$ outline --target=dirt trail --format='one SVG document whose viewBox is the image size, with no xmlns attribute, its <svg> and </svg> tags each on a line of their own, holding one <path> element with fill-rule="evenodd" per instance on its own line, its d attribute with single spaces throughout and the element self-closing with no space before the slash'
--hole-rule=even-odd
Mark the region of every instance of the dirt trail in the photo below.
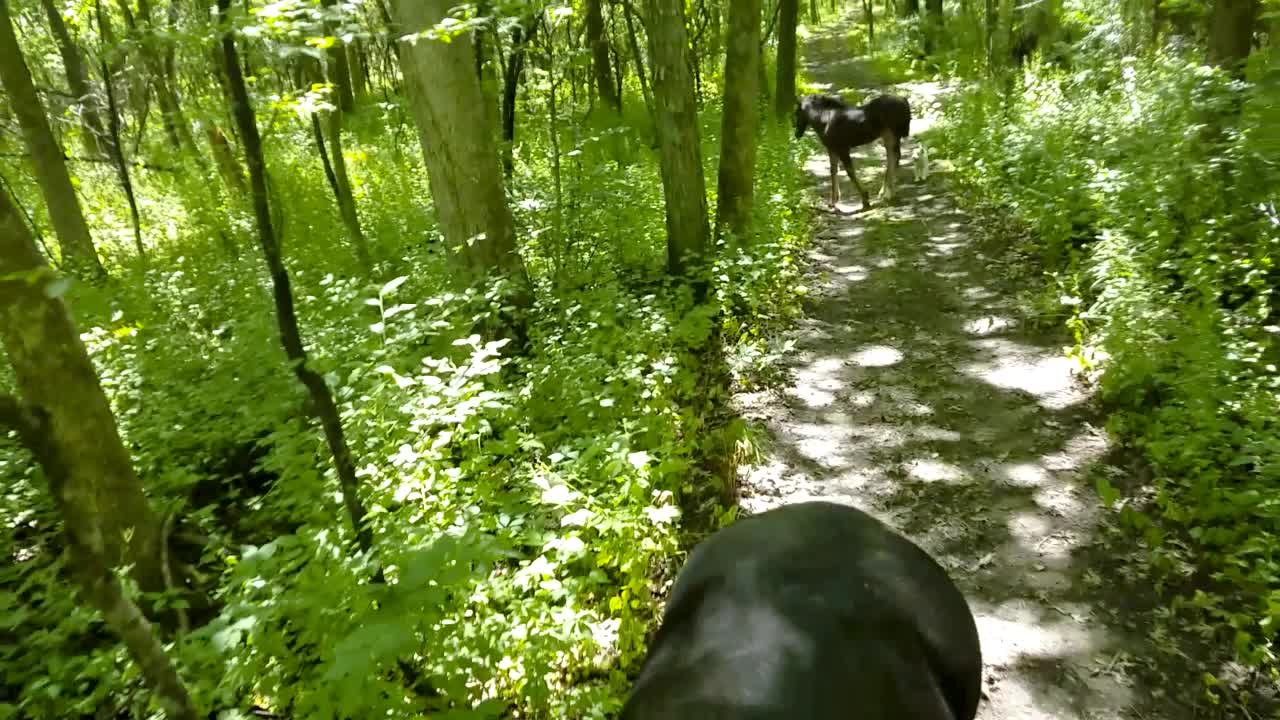
<svg viewBox="0 0 1280 720">
<path fill-rule="evenodd" d="M 986 693 L 978 717 L 985 720 L 1068 720 L 1158 717 L 1139 709 L 1145 696 L 1129 674 L 1131 658 L 1145 654 L 1140 644 L 1107 627 L 1099 604 L 1104 589 L 1079 556 L 1094 539 L 1100 512 L 1083 470 L 1106 452 L 1106 441 L 1088 407 L 1088 391 L 1075 380 L 1060 337 L 1045 338 L 1025 329 L 996 269 L 1001 253 L 948 197 L 944 172 L 917 183 L 910 168 L 917 143 L 906 142 L 896 203 L 854 216 L 827 215 L 811 259 L 811 297 L 805 318 L 795 330 L 796 349 L 789 361 L 791 384 L 783 391 L 739 396 L 740 410 L 770 435 L 762 464 L 745 471 L 742 505 L 750 511 L 821 497 L 862 507 L 903 531 L 931 552 L 956 577 L 978 618 L 984 653 Z M 844 34 L 836 29 L 809 39 L 804 52 L 808 77 L 863 99 L 878 88 L 857 59 L 848 59 Z M 928 143 L 941 89 L 934 83 L 895 86 L 913 102 L 913 133 Z M 884 153 L 880 143 L 862 149 L 857 159 L 860 178 L 873 196 L 880 189 Z M 827 162 L 811 135 L 804 141 L 814 179 L 814 203 L 827 193 Z M 846 211 L 857 207 L 857 197 L 846 177 L 841 179 Z"/>
</svg>

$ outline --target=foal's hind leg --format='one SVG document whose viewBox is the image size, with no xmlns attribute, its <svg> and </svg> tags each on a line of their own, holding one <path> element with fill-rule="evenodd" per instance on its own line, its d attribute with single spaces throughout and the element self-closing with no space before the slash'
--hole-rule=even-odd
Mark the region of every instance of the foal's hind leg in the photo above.
<svg viewBox="0 0 1280 720">
<path fill-rule="evenodd" d="M 886 152 L 884 181 L 879 195 L 891 201 L 894 195 L 898 165 L 901 151 L 901 140 L 891 131 L 886 131 L 881 135 Z"/>
<path fill-rule="evenodd" d="M 851 157 L 849 149 L 844 149 L 840 155 L 840 160 L 847 174 L 853 183 L 861 198 L 863 210 L 869 209 L 870 205 L 869 196 L 867 192 L 859 182 Z"/>
</svg>

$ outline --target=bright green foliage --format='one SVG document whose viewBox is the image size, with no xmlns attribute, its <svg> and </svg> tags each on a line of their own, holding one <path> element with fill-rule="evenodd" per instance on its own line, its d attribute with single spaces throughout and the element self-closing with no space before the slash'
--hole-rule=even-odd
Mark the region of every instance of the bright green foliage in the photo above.
<svg viewBox="0 0 1280 720">
<path fill-rule="evenodd" d="M 519 358 L 471 333 L 505 301 L 501 286 L 456 293 L 440 247 L 417 140 L 399 97 L 370 98 L 346 123 L 345 151 L 356 201 L 376 265 L 374 277 L 364 278 L 346 239 L 310 135 L 312 95 L 284 90 L 272 58 L 299 52 L 314 22 L 291 3 L 273 3 L 246 43 L 278 222 L 311 363 L 335 390 L 388 584 L 370 583 L 374 558 L 356 553 L 324 442 L 280 350 L 266 276 L 245 209 L 234 197 L 214 194 L 189 166 L 136 173 L 151 270 L 138 271 L 129 254 L 128 216 L 107 166 L 74 165 L 91 227 L 118 282 L 103 288 L 75 286 L 69 301 L 156 509 L 174 518 L 171 549 L 194 569 L 216 608 L 189 608 L 192 631 L 173 646 L 183 676 L 202 709 L 246 711 L 253 703 L 303 718 L 418 717 L 430 705 L 433 717 L 492 718 L 514 705 L 524 717 L 602 717 L 619 703 L 653 626 L 658 588 L 683 542 L 681 502 L 697 495 L 689 471 L 703 421 L 685 403 L 698 392 L 690 358 L 710 329 L 710 309 L 693 309 L 686 290 L 661 283 L 665 257 L 661 188 L 638 87 L 631 77 L 619 126 L 602 125 L 537 58 L 531 61 L 520 105 L 516 173 L 507 186 L 538 300 L 528 314 L 531 351 Z M 16 448 L 5 448 L 0 517 L 19 530 L 3 534 L 0 605 L 0 717 L 69 718 L 113 703 L 129 718 L 153 713 L 135 667 L 60 573 L 58 522 L 39 473 Z M 796 264 L 810 233 L 804 178 L 785 131 L 762 138 L 757 155 L 756 241 L 718 255 L 714 285 L 735 380 L 758 383 L 778 354 L 770 339 L 795 312 L 804 290 Z M 702 76 L 706 104 L 701 131 L 710 174 L 718 154 L 717 75 Z M 33 184 L 8 163 L 3 174 L 43 224 Z M 194 116 L 218 118 L 216 86 L 186 109 Z M 558 141 L 562 196 L 556 197 L 550 137 Z M 558 82 L 558 125 L 548 124 L 550 80 Z M 197 69 L 196 46 L 181 44 L 178 63 Z M 160 130 L 152 128 L 143 147 L 162 155 Z"/>
<path fill-rule="evenodd" d="M 1254 53 L 1247 84 L 1233 84 L 1189 50 L 1127 55 L 1119 18 L 1079 12 L 1072 16 L 1085 37 L 1061 67 L 1034 63 L 1020 77 L 1000 78 L 966 89 L 948 103 L 947 151 L 962 182 L 977 200 L 1002 205 L 1033 229 L 1040 258 L 1057 281 L 1046 289 L 1043 307 L 1075 328 L 1081 364 L 1098 371 L 1101 393 L 1112 412 L 1108 430 L 1143 456 L 1154 473 L 1154 497 L 1145 505 L 1137 498 L 1124 504 L 1120 517 L 1144 542 L 1155 578 L 1178 595 L 1193 621 L 1208 627 L 1248 665 L 1275 671 L 1270 643 L 1280 619 L 1280 565 L 1273 552 L 1280 542 L 1280 340 L 1280 229 L 1274 189 L 1280 186 L 1277 66 L 1268 53 Z M 1121 492 L 1104 482 L 1103 499 L 1112 504 Z"/>
</svg>

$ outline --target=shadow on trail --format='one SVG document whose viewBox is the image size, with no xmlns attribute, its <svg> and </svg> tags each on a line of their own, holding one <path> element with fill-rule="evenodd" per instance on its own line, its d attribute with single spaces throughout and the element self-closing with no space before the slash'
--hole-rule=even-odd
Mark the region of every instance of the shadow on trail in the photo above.
<svg viewBox="0 0 1280 720">
<path fill-rule="evenodd" d="M 1075 380 L 1060 337 L 1047 337 L 1023 327 L 1011 290 L 995 270 L 1002 248 L 993 248 L 949 198 L 940 174 L 916 183 L 910 169 L 915 146 L 906 142 L 896 201 L 851 217 L 827 213 L 810 260 L 813 292 L 796 334 L 790 386 L 780 393 L 761 392 L 737 398 L 745 416 L 766 426 L 772 441 L 762 464 L 746 472 L 742 503 L 750 512 L 818 497 L 859 506 L 906 532 L 945 565 L 970 599 L 982 636 L 988 697 L 977 714 L 985 720 L 1032 720 L 1139 717 L 1146 693 L 1134 688 L 1125 658 L 1146 652 L 1141 643 L 1104 624 L 1099 607 L 1105 592 L 1084 565 L 1084 550 L 1095 540 L 1100 510 L 1084 471 L 1108 452 L 1104 435 L 1093 426 L 1088 394 Z M 842 48 L 837 31 L 811 37 L 807 50 L 809 76 L 836 89 L 874 82 L 857 59 L 828 60 Z M 938 84 L 900 85 L 896 90 L 913 100 L 913 135 L 928 134 L 935 121 Z M 861 148 L 854 161 L 873 196 L 882 180 L 884 151 L 879 143 Z M 829 168 L 824 154 L 817 154 L 806 164 L 814 175 L 814 203 L 823 202 Z M 860 103 L 884 87 L 864 87 L 852 96 Z"/>
</svg>

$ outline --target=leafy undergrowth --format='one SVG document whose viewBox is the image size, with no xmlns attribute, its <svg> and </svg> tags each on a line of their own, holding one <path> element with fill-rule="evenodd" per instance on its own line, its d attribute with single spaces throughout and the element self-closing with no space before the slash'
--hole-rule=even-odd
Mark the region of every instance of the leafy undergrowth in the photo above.
<svg viewBox="0 0 1280 720">
<path fill-rule="evenodd" d="M 488 717 L 601 718 L 617 706 L 655 618 L 654 590 L 682 542 L 681 499 L 703 491 L 690 467 L 702 422 L 683 400 L 697 393 L 689 353 L 711 329 L 706 310 L 694 310 L 686 293 L 660 282 L 665 256 L 661 187 L 654 158 L 633 128 L 644 123 L 560 128 L 562 197 L 555 196 L 547 128 L 531 118 L 511 188 L 525 254 L 540 298 L 529 313 L 531 351 L 517 358 L 471 334 L 478 320 L 502 307 L 501 287 L 465 294 L 447 290 L 449 270 L 436 240 L 415 138 L 394 101 L 364 108 L 354 120 L 347 161 L 377 262 L 374 279 L 361 276 L 351 252 L 332 243 L 340 226 L 302 123 L 272 115 L 270 163 L 300 318 L 312 363 L 334 387 L 375 530 L 376 552 L 389 583 L 370 583 L 375 558 L 356 552 L 323 440 L 279 347 L 263 264 L 252 248 L 244 208 L 175 203 L 193 191 L 156 175 L 140 182 L 153 270 L 117 265 L 109 288 L 76 287 L 70 301 L 147 490 L 171 524 L 170 547 L 190 569 L 188 583 L 212 595 L 211 604 L 185 609 L 193 630 L 175 645 L 182 673 L 203 708 L 247 712 L 252 705 L 290 717 Z M 0 717 L 150 716 L 152 710 L 135 668 L 92 611 L 81 608 L 62 570 L 58 522 L 40 476 L 21 453 L 6 451 L 0 465 L 8 487 L 0 513 L 12 526 L 0 599 Z M 757 242 L 720 252 L 714 282 L 730 364 L 738 383 L 759 382 L 778 354 L 770 338 L 796 311 L 803 288 L 795 262 L 810 234 L 804 185 L 784 128 L 765 137 L 757 158 Z M 99 223 L 124 223 L 105 177 L 85 193 Z M 716 168 L 719 116 L 709 112 L 702 125 L 709 179 Z M 221 222 L 222 236 L 204 223 L 212 214 Z"/>
<path fill-rule="evenodd" d="M 1109 431 L 1149 467 L 1149 477 L 1100 479 L 1099 491 L 1141 552 L 1142 572 L 1130 574 L 1134 584 L 1153 584 L 1170 608 L 1161 632 L 1190 629 L 1231 655 L 1231 665 L 1264 678 L 1276 678 L 1277 662 L 1271 643 L 1280 614 L 1280 447 L 1280 303 L 1273 294 L 1280 281 L 1280 225 L 1274 189 L 1280 186 L 1275 128 L 1280 110 L 1276 64 L 1264 54 L 1255 54 L 1246 82 L 1233 82 L 1195 57 L 1169 50 L 1135 59 L 1108 45 L 1108 26 L 1087 28 L 1071 62 L 1053 68 L 1035 63 L 1019 77 L 985 81 L 963 91 L 948 106 L 945 154 L 955 162 L 957 180 L 971 200 L 1001 206 L 1032 231 L 1029 243 L 1049 276 L 1038 297 L 1042 316 L 1059 318 L 1075 332 L 1077 357 L 1095 376 L 1110 414 Z M 1218 665 L 1202 668 L 1208 700 L 1215 702 L 1233 670 Z"/>
</svg>

